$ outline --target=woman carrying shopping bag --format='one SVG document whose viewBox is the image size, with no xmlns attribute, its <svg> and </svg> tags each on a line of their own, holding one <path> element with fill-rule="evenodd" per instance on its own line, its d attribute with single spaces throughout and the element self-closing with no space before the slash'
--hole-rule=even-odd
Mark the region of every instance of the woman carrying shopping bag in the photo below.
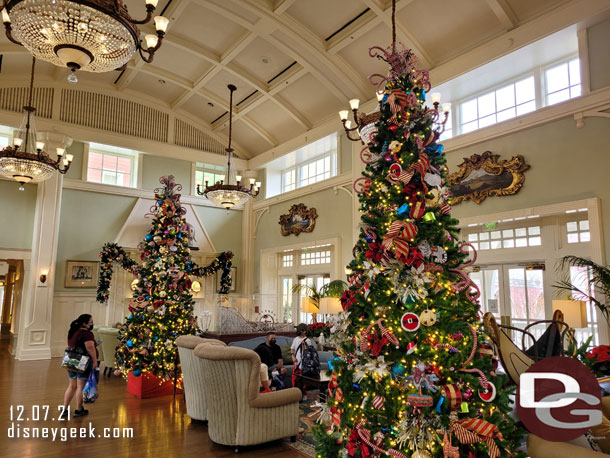
<svg viewBox="0 0 610 458">
<path fill-rule="evenodd" d="M 83 314 L 71 323 L 67 338 L 68 344 L 61 366 L 68 368 L 69 383 L 64 395 L 64 410 L 60 418 L 63 419 L 69 418 L 69 409 L 70 403 L 76 394 L 77 409 L 74 412 L 74 417 L 84 416 L 88 414 L 88 410 L 83 409 L 83 390 L 86 382 L 91 374 L 95 375 L 97 367 L 97 351 L 95 338 L 91 330 L 93 327 L 93 320 L 91 314 Z M 71 364 L 78 358 L 81 364 L 75 365 Z"/>
</svg>

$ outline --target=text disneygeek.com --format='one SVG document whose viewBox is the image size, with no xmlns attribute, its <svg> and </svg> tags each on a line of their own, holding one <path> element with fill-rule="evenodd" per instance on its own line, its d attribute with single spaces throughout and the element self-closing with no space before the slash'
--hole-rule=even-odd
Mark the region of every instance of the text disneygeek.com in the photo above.
<svg viewBox="0 0 610 458">
<path fill-rule="evenodd" d="M 97 431 L 90 421 L 86 426 L 82 425 L 78 426 L 27 426 L 25 422 L 56 421 L 60 423 L 64 423 L 72 418 L 70 411 L 62 406 L 57 406 L 57 411 L 48 405 L 34 405 L 28 408 L 22 405 L 10 406 L 10 425 L 8 429 L 8 439 L 24 439 L 37 438 L 50 439 L 54 441 L 66 441 L 70 439 L 99 438 L 113 439 L 120 438 L 133 438 L 133 428 L 105 427 Z"/>
</svg>

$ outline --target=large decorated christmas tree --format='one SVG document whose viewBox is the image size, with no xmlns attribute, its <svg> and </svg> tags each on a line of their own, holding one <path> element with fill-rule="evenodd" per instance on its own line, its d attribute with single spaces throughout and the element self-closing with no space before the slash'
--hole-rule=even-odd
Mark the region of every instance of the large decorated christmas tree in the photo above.
<svg viewBox="0 0 610 458">
<path fill-rule="evenodd" d="M 113 261 L 135 275 L 133 286 L 133 298 L 129 304 L 129 315 L 119 335 L 120 344 L 116 351 L 116 370 L 126 377 L 131 370 L 134 376 L 139 376 L 145 371 L 165 379 L 175 378 L 176 350 L 174 340 L 181 335 L 188 335 L 197 333 L 197 324 L 193 312 L 194 303 L 191 292 L 192 278 L 210 276 L 218 271 L 222 272 L 220 294 L 226 294 L 231 286 L 230 272 L 232 252 L 223 252 L 207 267 L 199 267 L 192 261 L 189 243 L 192 238 L 192 230 L 185 219 L 186 210 L 181 205 L 179 192 L 183 187 L 175 183 L 173 175 L 159 179 L 163 187 L 155 190 L 155 204 L 151 209 L 152 225 L 139 247 L 141 263 L 135 261 L 116 243 L 107 243 L 100 254 L 101 262 L 97 300 L 104 303 L 108 300 Z"/>
<path fill-rule="evenodd" d="M 344 312 L 332 329 L 331 340 L 337 348 L 339 359 L 333 366 L 327 402 L 321 408 L 320 425 L 316 430 L 318 456 L 326 458 L 340 456 L 364 457 L 389 455 L 402 458 L 519 456 L 517 449 L 522 434 L 508 415 L 510 389 L 504 389 L 507 378 L 494 373 L 496 367 L 483 333 L 476 286 L 469 279 L 466 268 L 473 263 L 476 255 L 471 246 L 459 240 L 458 221 L 450 216 L 450 192 L 447 185 L 446 160 L 438 140 L 446 113 L 438 113 L 438 102 L 431 107 L 425 105 L 426 92 L 430 90 L 429 73 L 415 68 L 415 55 L 397 42 L 387 49 L 371 48 L 371 56 L 383 59 L 390 66 L 388 76 L 375 75 L 371 78 L 381 99 L 378 113 L 358 118 L 359 132 L 365 146 L 360 154 L 367 168 L 354 185 L 361 202 L 361 230 L 351 263 L 350 286 L 341 299 Z"/>
</svg>

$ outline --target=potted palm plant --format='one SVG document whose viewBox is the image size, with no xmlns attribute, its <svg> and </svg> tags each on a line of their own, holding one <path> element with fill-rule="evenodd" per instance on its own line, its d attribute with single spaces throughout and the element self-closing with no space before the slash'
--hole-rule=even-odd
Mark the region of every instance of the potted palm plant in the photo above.
<svg viewBox="0 0 610 458">
<path fill-rule="evenodd" d="M 560 262 L 560 269 L 569 271 L 569 267 L 577 267 L 583 269 L 588 273 L 584 282 L 581 282 L 588 287 L 584 288 L 573 284 L 568 273 L 567 278 L 554 285 L 557 289 L 570 292 L 573 299 L 590 302 L 597 307 L 606 320 L 610 322 L 610 304 L 607 302 L 610 297 L 610 267 L 600 265 L 588 259 L 575 256 L 564 256 Z"/>
</svg>

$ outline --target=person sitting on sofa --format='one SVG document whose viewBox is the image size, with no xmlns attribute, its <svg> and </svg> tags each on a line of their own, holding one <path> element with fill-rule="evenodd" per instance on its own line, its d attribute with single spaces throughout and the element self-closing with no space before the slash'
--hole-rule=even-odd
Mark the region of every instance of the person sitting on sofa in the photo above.
<svg viewBox="0 0 610 458">
<path fill-rule="evenodd" d="M 286 370 L 283 366 L 283 359 L 281 349 L 276 343 L 276 336 L 275 332 L 271 331 L 267 333 L 265 341 L 258 345 L 254 350 L 259 356 L 261 360 L 268 368 L 268 372 L 272 379 L 272 385 L 279 389 L 285 388 L 285 384 L 282 377 L 286 374 Z"/>
</svg>

